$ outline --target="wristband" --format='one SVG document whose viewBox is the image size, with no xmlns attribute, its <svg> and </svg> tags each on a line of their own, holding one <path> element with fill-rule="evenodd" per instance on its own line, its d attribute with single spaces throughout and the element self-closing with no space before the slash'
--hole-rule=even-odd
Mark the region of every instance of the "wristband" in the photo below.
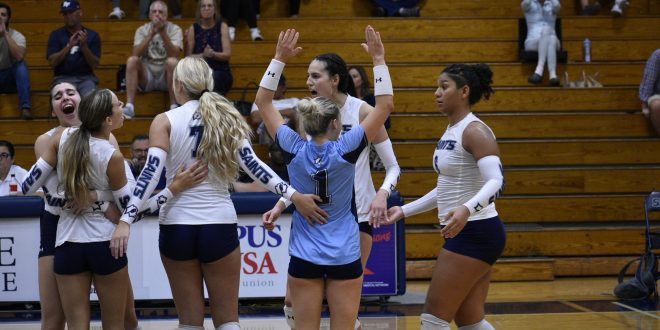
<svg viewBox="0 0 660 330">
<path fill-rule="evenodd" d="M 378 65 L 373 68 L 374 76 L 374 96 L 385 95 L 393 95 L 393 91 L 392 82 L 389 73 L 387 65 Z"/>
<path fill-rule="evenodd" d="M 279 61 L 275 59 L 272 59 L 259 85 L 259 86 L 272 91 L 276 90 L 278 86 L 280 77 L 282 73 L 285 63 Z"/>
</svg>

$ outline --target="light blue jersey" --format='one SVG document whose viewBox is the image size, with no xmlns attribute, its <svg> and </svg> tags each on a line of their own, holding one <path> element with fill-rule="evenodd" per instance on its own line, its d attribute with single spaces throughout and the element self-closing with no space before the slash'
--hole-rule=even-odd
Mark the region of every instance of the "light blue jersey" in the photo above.
<svg viewBox="0 0 660 330">
<path fill-rule="evenodd" d="M 329 214 L 328 223 L 323 225 L 310 225 L 297 210 L 293 215 L 293 225 L 289 247 L 289 254 L 317 265 L 342 265 L 350 263 L 360 258 L 360 243 L 354 197 L 354 182 L 355 164 L 361 152 L 368 144 L 364 129 L 358 125 L 335 141 L 329 141 L 322 145 L 304 139 L 286 125 L 281 125 L 275 138 L 283 153 L 284 159 L 287 165 L 291 185 L 299 192 L 305 194 L 316 194 L 324 200 L 319 206 Z"/>
</svg>

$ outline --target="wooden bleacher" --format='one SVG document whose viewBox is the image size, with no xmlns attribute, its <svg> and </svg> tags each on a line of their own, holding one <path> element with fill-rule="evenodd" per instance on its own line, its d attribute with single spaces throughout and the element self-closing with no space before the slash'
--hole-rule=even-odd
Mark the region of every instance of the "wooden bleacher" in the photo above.
<svg viewBox="0 0 660 330">
<path fill-rule="evenodd" d="M 654 28 L 660 24 L 660 1 L 632 0 L 622 19 L 609 17 L 609 8 L 603 8 L 597 17 L 578 17 L 575 0 L 562 2 L 563 46 L 569 53 L 568 63 L 557 67 L 561 78 L 566 70 L 573 81 L 584 71 L 589 74 L 597 73 L 605 88 L 571 89 L 528 85 L 527 78 L 535 66 L 517 62 L 517 18 L 521 16 L 520 0 L 423 1 L 421 18 L 370 19 L 370 8 L 361 0 L 304 0 L 299 19 L 286 19 L 287 6 L 283 1 L 262 1 L 262 19 L 258 22 L 266 41 L 251 43 L 246 26 L 239 26 L 231 60 L 235 82 L 229 98 L 240 99 L 242 87 L 251 81 L 258 81 L 273 52 L 278 31 L 291 26 L 301 31 L 302 55 L 292 60 L 285 71 L 291 96 L 306 97 L 306 65 L 315 54 L 336 50 L 350 63 L 369 65 L 369 59 L 359 47 L 365 24 L 372 24 L 382 33 L 396 92 L 390 134 L 403 171 L 399 187 L 408 202 L 434 188 L 436 176 L 431 167 L 431 154 L 447 123 L 434 106 L 433 93 L 439 72 L 451 62 L 487 62 L 494 71 L 495 95 L 473 108 L 498 135 L 507 186 L 504 196 L 496 202 L 507 229 L 507 245 L 503 258 L 495 265 L 494 280 L 548 280 L 558 276 L 613 275 L 628 260 L 643 250 L 642 208 L 644 195 L 660 186 L 660 142 L 641 113 L 637 92 L 645 61 L 653 50 L 660 47 L 660 36 Z M 17 162 L 26 168 L 33 161 L 32 144 L 37 136 L 56 124 L 49 116 L 47 89 L 53 76 L 44 56 L 49 32 L 62 24 L 57 1 L 27 0 L 12 3 L 12 26 L 27 36 L 35 121 L 19 121 L 17 95 L 0 95 L 0 139 L 8 139 L 17 144 Z M 98 72 L 100 86 L 115 89 L 117 67 L 125 62 L 130 52 L 134 30 L 144 22 L 137 20 L 135 1 L 126 2 L 127 20 L 109 21 L 110 1 L 82 1 L 85 25 L 100 32 L 103 42 L 103 54 Z M 434 211 L 407 218 L 406 243 L 408 279 L 428 278 L 442 243 Z M 139 94 L 135 104 L 139 116 L 115 132 L 125 154 L 132 135 L 146 132 L 154 115 L 167 108 L 167 96 L 162 93 Z M 185 19 L 174 21 L 185 29 L 193 22 L 194 0 L 183 0 Z M 582 39 L 591 38 L 593 63 L 582 63 Z M 375 182 L 382 180 L 383 173 L 375 172 Z M 265 157 L 265 147 L 257 146 L 258 152 Z M 247 93 L 248 99 L 255 97 L 253 89 Z"/>
</svg>

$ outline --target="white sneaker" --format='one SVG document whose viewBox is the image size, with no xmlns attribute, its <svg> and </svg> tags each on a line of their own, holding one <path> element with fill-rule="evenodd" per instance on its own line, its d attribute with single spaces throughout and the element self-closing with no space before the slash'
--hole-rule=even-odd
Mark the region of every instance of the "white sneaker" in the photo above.
<svg viewBox="0 0 660 330">
<path fill-rule="evenodd" d="M 629 4 L 629 2 L 624 0 L 616 0 L 611 10 L 612 14 L 616 17 L 619 17 L 623 15 L 623 10 L 627 8 Z"/>
<path fill-rule="evenodd" d="M 123 114 L 126 119 L 132 119 L 135 115 L 135 111 L 134 106 L 132 103 L 128 103 L 124 106 L 123 110 Z"/>
<path fill-rule="evenodd" d="M 228 32 L 230 40 L 230 41 L 234 41 L 235 39 L 235 34 L 236 28 L 234 27 L 228 27 Z"/>
<path fill-rule="evenodd" d="M 109 18 L 114 19 L 122 19 L 126 16 L 125 15 L 124 11 L 119 8 L 121 7 L 114 7 L 113 11 L 109 14 Z"/>
<path fill-rule="evenodd" d="M 251 35 L 251 37 L 253 41 L 263 41 L 263 38 L 258 28 L 252 28 L 250 29 Z"/>
</svg>

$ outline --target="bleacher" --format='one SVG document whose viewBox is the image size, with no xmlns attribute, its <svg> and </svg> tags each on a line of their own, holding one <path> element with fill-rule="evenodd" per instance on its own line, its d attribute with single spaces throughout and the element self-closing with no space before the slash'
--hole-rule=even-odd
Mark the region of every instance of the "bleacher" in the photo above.
<svg viewBox="0 0 660 330">
<path fill-rule="evenodd" d="M 398 189 L 409 202 L 434 188 L 436 175 L 430 165 L 434 147 L 448 122 L 435 108 L 433 94 L 439 72 L 450 62 L 484 62 L 492 65 L 496 92 L 489 101 L 479 103 L 473 110 L 497 133 L 505 169 L 506 191 L 496 205 L 507 227 L 507 244 L 504 255 L 494 268 L 493 280 L 548 280 L 558 276 L 614 275 L 627 260 L 643 251 L 643 197 L 660 186 L 660 142 L 642 113 L 637 91 L 646 59 L 660 44 L 660 1 L 633 0 L 622 18 L 612 18 L 605 6 L 598 17 L 578 17 L 576 1 L 562 1 L 563 48 L 568 51 L 568 63 L 557 65 L 561 81 L 566 71 L 573 81 L 584 72 L 598 75 L 603 88 L 570 89 L 528 85 L 527 78 L 536 65 L 517 62 L 517 19 L 522 15 L 519 0 L 423 1 L 420 18 L 370 18 L 370 9 L 365 0 L 303 0 L 299 19 L 286 18 L 286 1 L 262 1 L 262 17 L 259 22 L 265 41 L 251 42 L 246 25 L 239 26 L 231 60 L 235 82 L 229 98 L 240 99 L 243 86 L 259 79 L 273 54 L 278 31 L 292 26 L 301 32 L 300 46 L 305 50 L 285 68 L 290 96 L 303 97 L 308 95 L 305 85 L 307 64 L 316 53 L 336 51 L 349 63 L 370 66 L 369 58 L 360 47 L 365 24 L 372 24 L 382 35 L 395 89 L 395 111 L 389 133 L 403 171 Z M 9 139 L 17 145 L 17 164 L 27 168 L 34 160 L 32 145 L 37 136 L 57 124 L 49 114 L 47 90 L 53 73 L 45 58 L 48 33 L 62 24 L 58 1 L 26 0 L 12 2 L 12 26 L 27 37 L 34 121 L 19 120 L 17 95 L 0 95 L 0 139 Z M 137 20 L 137 4 L 133 1 L 121 2 L 129 18 L 115 22 L 106 18 L 111 9 L 110 1 L 82 0 L 83 24 L 101 33 L 103 53 L 97 73 L 101 87 L 115 89 L 117 69 L 129 56 L 135 29 L 144 22 Z M 408 279 L 428 278 L 442 243 L 434 211 L 405 219 Z M 115 132 L 125 154 L 132 135 L 147 132 L 153 116 L 167 108 L 168 100 L 164 93 L 149 93 L 136 96 L 137 118 L 126 122 L 123 128 Z M 185 30 L 194 20 L 194 0 L 183 0 L 184 19 L 174 21 Z M 592 39 L 592 64 L 582 62 L 582 39 Z M 384 173 L 375 172 L 375 182 L 381 182 Z M 254 99 L 254 90 L 249 90 L 247 98 Z"/>
</svg>

